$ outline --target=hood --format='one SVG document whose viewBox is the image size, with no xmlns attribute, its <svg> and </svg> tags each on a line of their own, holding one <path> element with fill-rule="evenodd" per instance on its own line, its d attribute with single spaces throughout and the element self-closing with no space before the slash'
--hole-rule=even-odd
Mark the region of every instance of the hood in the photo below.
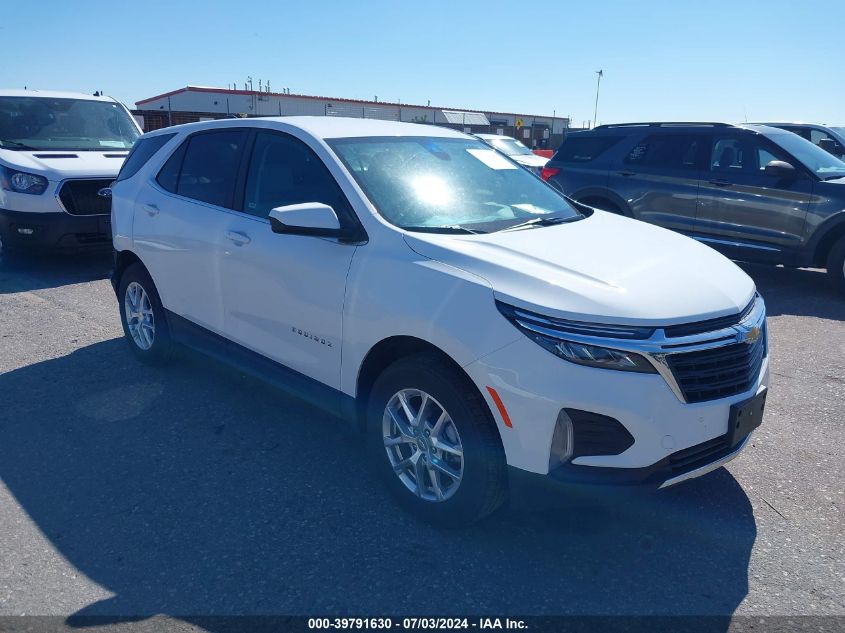
<svg viewBox="0 0 845 633">
<path fill-rule="evenodd" d="M 531 167 L 543 167 L 550 159 L 534 154 L 530 155 L 524 155 L 510 156 L 511 159 L 520 164 Z"/>
<path fill-rule="evenodd" d="M 568 224 L 480 235 L 406 234 L 406 242 L 418 254 L 480 276 L 489 282 L 497 298 L 505 302 L 550 316 L 603 323 L 661 326 L 725 316 L 740 311 L 753 297 L 755 287 L 751 278 L 729 260 L 711 248 L 679 234 L 632 219 L 597 211 L 590 217 Z"/>
<path fill-rule="evenodd" d="M 129 150 L 113 148 L 104 148 L 103 150 L 91 151 L 56 150 L 44 151 L 37 150 L 33 151 L 0 150 L 0 163 L 13 169 L 41 175 L 54 182 L 68 178 L 90 177 L 111 178 L 116 176 Z"/>
</svg>

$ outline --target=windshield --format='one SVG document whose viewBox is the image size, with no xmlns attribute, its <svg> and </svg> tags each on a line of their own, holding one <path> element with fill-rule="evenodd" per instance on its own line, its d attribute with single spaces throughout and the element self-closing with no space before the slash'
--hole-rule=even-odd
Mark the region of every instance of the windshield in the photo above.
<svg viewBox="0 0 845 633">
<path fill-rule="evenodd" d="M 507 137 L 500 137 L 502 138 L 490 139 L 485 139 L 485 141 L 503 153 L 509 156 L 527 155 L 531 155 L 532 151 L 519 141 L 515 139 Z"/>
<path fill-rule="evenodd" d="M 76 150 L 129 149 L 140 134 L 130 116 L 119 103 L 78 99 L 35 97 L 0 97 L 0 146 L 4 149 L 37 150 Z"/>
<path fill-rule="evenodd" d="M 559 192 L 478 140 L 425 137 L 371 137 L 329 140 L 330 145 L 358 182 L 380 214 L 392 224 L 411 230 L 460 230 L 486 232 L 504 229 L 533 219 L 552 220 L 573 220 L 582 217 Z"/>
<path fill-rule="evenodd" d="M 824 180 L 845 176 L 845 163 L 831 154 L 804 138 L 792 133 L 776 134 L 767 135 L 771 140 L 790 153 L 806 167 L 812 171 L 820 178 Z"/>
</svg>

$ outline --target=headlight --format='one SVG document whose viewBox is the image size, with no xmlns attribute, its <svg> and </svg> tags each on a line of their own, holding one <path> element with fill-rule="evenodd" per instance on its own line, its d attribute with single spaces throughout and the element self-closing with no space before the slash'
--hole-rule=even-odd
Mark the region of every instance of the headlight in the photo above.
<svg viewBox="0 0 845 633">
<path fill-rule="evenodd" d="M 48 183 L 47 179 L 39 175 L 15 171 L 5 167 L 0 167 L 0 186 L 7 191 L 12 191 L 18 193 L 32 194 L 36 195 L 44 193 L 47 187 Z"/>
<path fill-rule="evenodd" d="M 556 340 L 535 335 L 530 336 L 543 347 L 562 358 L 578 364 L 609 369 L 647 373 L 656 373 L 655 369 L 644 357 L 639 354 L 568 341 Z"/>
<path fill-rule="evenodd" d="M 604 325 L 555 319 L 532 313 L 497 301 L 497 306 L 502 314 L 527 336 L 544 348 L 559 357 L 577 364 L 600 368 L 643 373 L 656 373 L 654 366 L 641 354 L 584 342 L 583 338 L 599 339 L 603 338 L 624 339 L 647 339 L 653 332 L 653 328 L 630 326 Z"/>
</svg>

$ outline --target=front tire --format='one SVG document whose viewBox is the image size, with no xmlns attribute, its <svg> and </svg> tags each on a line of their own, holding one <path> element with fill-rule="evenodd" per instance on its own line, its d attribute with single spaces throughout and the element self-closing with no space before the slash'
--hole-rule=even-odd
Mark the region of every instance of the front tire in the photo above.
<svg viewBox="0 0 845 633">
<path fill-rule="evenodd" d="M 155 286 L 149 274 L 142 264 L 137 262 L 128 266 L 121 277 L 118 294 L 122 327 L 130 348 L 137 358 L 146 363 L 153 364 L 163 364 L 171 358 L 173 350 L 173 343 L 171 338 L 165 313 Z"/>
<path fill-rule="evenodd" d="M 827 264 L 827 270 L 829 278 L 833 286 L 842 293 L 845 293 L 845 235 L 834 244 L 829 254 Z"/>
<path fill-rule="evenodd" d="M 382 479 L 400 503 L 419 517 L 438 524 L 455 526 L 470 524 L 492 513 L 503 503 L 507 495 L 506 463 L 500 437 L 488 407 L 478 391 L 465 375 L 433 354 L 424 353 L 401 359 L 386 369 L 376 381 L 369 400 L 368 413 L 368 438 L 371 456 Z"/>
</svg>

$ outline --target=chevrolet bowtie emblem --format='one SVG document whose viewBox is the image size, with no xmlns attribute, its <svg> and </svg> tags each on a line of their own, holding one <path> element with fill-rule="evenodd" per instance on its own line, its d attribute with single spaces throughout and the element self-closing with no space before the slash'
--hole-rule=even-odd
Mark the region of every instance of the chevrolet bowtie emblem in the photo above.
<svg viewBox="0 0 845 633">
<path fill-rule="evenodd" d="M 760 337 L 762 332 L 760 327 L 756 326 L 746 331 L 740 333 L 740 341 L 745 343 L 752 344 L 756 342 Z"/>
</svg>

